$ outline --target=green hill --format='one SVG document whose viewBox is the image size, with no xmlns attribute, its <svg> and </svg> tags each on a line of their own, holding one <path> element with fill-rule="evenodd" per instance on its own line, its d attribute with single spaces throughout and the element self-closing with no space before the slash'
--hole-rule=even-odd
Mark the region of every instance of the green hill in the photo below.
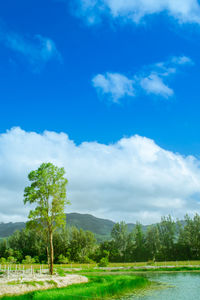
<svg viewBox="0 0 200 300">
<path fill-rule="evenodd" d="M 15 230 L 20 230 L 25 227 L 25 223 L 23 222 L 18 222 L 14 223 L 10 222 L 8 223 L 0 223 L 0 238 L 4 238 L 9 236 L 13 234 Z"/>
<path fill-rule="evenodd" d="M 93 232 L 99 242 L 110 238 L 111 231 L 115 223 L 116 222 L 110 221 L 112 220 L 98 218 L 93 216 L 93 215 L 88 214 L 72 213 L 68 213 L 70 214 L 66 214 L 67 226 L 74 226 L 78 228 L 78 229 L 82 228 L 83 230 L 87 230 Z M 25 222 L 19 222 L 13 223 L 9 222 L 11 223 L 0 223 L 0 239 L 5 238 L 13 234 L 16 230 L 20 230 L 24 228 L 25 226 Z M 131 223 L 127 223 L 128 229 L 129 233 L 130 232 L 134 229 L 135 225 L 135 224 Z M 142 226 L 144 231 L 146 231 L 148 227 L 148 225 L 146 226 Z M 184 221 L 182 221 L 183 226 L 184 225 Z"/>
<path fill-rule="evenodd" d="M 69 224 L 71 226 L 75 226 L 79 229 L 82 228 L 83 230 L 87 230 L 91 231 L 96 234 L 99 235 L 107 236 L 111 234 L 110 233 L 115 223 L 112 221 L 105 219 L 98 218 L 88 214 L 71 213 L 66 215 L 67 217 L 67 224 Z"/>
<path fill-rule="evenodd" d="M 98 237 L 104 239 L 108 237 L 109 237 L 111 231 L 115 223 L 112 221 L 104 219 L 94 217 L 94 216 L 88 214 L 71 213 L 67 214 L 66 213 L 67 225 L 68 226 L 75 226 L 79 229 L 82 228 L 83 230 L 87 230 L 91 231 Z M 0 238 L 4 238 L 9 236 L 13 234 L 16 230 L 20 230 L 24 228 L 26 223 L 22 222 L 10 223 L 12 222 L 8 223 L 0 223 Z"/>
<path fill-rule="evenodd" d="M 66 214 L 67 226 L 75 226 L 79 229 L 81 228 L 84 230 L 88 230 L 94 233 L 98 241 L 101 241 L 109 238 L 111 233 L 111 231 L 115 223 L 116 222 L 114 222 L 110 220 L 98 218 L 93 216 L 93 215 L 88 214 L 72 213 L 68 213 L 70 214 Z M 19 222 L 13 223 L 9 222 L 11 223 L 0 223 L 0 239 L 3 238 L 7 237 L 13 234 L 16 230 L 20 230 L 24 228 L 25 226 L 25 222 Z M 135 224 L 130 223 L 126 225 L 128 226 L 128 231 L 130 232 L 134 229 L 135 225 Z M 143 226 L 144 232 L 148 226 Z"/>
</svg>

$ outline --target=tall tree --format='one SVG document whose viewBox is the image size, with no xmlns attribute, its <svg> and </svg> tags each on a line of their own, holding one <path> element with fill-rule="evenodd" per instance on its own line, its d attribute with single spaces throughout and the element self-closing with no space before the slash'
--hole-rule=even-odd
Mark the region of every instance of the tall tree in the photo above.
<svg viewBox="0 0 200 300">
<path fill-rule="evenodd" d="M 160 243 L 161 241 L 161 247 L 162 259 L 169 260 L 177 259 L 174 257 L 174 253 L 176 233 L 176 223 L 173 221 L 171 216 L 170 215 L 167 217 L 163 217 L 162 216 L 161 221 L 157 226 L 159 233 Z"/>
<path fill-rule="evenodd" d="M 135 227 L 133 231 L 134 241 L 134 259 L 137 261 L 145 261 L 145 236 L 143 231 L 142 226 L 139 222 L 137 222 Z"/>
<path fill-rule="evenodd" d="M 111 233 L 111 236 L 114 242 L 114 245 L 118 250 L 120 254 L 121 260 L 125 261 L 126 259 L 126 250 L 128 238 L 128 229 L 126 223 L 122 221 L 123 222 L 117 223 L 113 226 Z"/>
<path fill-rule="evenodd" d="M 47 238 L 46 240 L 48 252 L 50 257 L 49 268 L 51 276 L 53 273 L 54 252 L 53 245 L 53 235 L 56 229 L 61 228 L 65 226 L 66 218 L 64 211 L 65 205 L 69 203 L 66 196 L 66 187 L 68 180 L 64 177 L 65 173 L 64 168 L 60 168 L 55 166 L 51 163 L 43 163 L 38 169 L 29 173 L 28 178 L 31 182 L 31 185 L 25 188 L 24 193 L 24 204 L 28 203 L 36 205 L 35 209 L 30 211 L 29 216 L 31 227 L 33 226 L 39 230 L 44 232 Z"/>
<path fill-rule="evenodd" d="M 146 242 L 145 247 L 146 245 L 148 255 L 148 259 L 156 261 L 155 260 L 156 258 L 161 246 L 160 243 L 159 231 L 157 226 L 153 225 L 147 229 L 146 236 Z"/>
</svg>

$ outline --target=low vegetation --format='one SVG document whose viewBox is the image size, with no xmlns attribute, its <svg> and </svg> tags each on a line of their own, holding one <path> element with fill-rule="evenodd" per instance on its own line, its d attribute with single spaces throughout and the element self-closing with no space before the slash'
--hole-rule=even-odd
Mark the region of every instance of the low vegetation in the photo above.
<svg viewBox="0 0 200 300">
<path fill-rule="evenodd" d="M 53 300 L 78 299 L 105 299 L 109 299 L 112 297 L 118 297 L 125 293 L 133 292 L 139 289 L 144 288 L 150 287 L 151 283 L 147 279 L 143 277 L 131 276 L 110 276 L 106 275 L 104 276 L 89 276 L 89 282 L 85 284 L 73 285 L 65 288 L 57 289 L 53 289 L 46 291 L 41 291 L 33 292 L 28 294 L 17 296 L 10 296 L 2 297 L 1 300 L 8 300 L 12 299 L 21 300 L 42 300 L 49 299 L 47 300 L 55 299 Z"/>
</svg>

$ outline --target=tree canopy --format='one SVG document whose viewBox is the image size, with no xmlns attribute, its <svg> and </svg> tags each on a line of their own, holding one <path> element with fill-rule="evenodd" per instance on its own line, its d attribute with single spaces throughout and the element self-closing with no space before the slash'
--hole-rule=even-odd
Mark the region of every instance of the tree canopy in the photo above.
<svg viewBox="0 0 200 300">
<path fill-rule="evenodd" d="M 56 229 L 61 228 L 65 226 L 66 218 L 64 211 L 65 205 L 71 203 L 67 200 L 66 193 L 66 187 L 68 180 L 64 177 L 65 173 L 64 168 L 60 168 L 56 166 L 51 163 L 42 163 L 38 169 L 29 173 L 28 178 L 32 185 L 26 187 L 24 191 L 24 204 L 28 203 L 35 204 L 35 208 L 29 212 L 29 219 L 28 226 L 36 229 L 42 233 L 43 237 L 46 241 L 47 249 L 47 254 L 50 259 L 50 273 L 53 274 L 53 263 L 54 259 L 53 242 L 53 235 Z"/>
</svg>

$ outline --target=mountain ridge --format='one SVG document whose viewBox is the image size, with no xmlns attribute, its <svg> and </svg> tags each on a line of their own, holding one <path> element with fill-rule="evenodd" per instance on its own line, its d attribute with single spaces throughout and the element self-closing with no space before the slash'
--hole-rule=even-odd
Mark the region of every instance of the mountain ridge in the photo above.
<svg viewBox="0 0 200 300">
<path fill-rule="evenodd" d="M 111 231 L 116 222 L 106 219 L 96 217 L 90 214 L 71 213 L 67 213 L 69 214 L 66 214 L 67 226 L 76 226 L 78 229 L 82 228 L 84 230 L 92 231 L 95 235 L 105 237 L 109 237 L 111 233 Z M 24 222 L 10 222 L 8 223 L 0 223 L 0 238 L 4 238 L 8 237 L 13 234 L 16 230 L 20 230 L 24 228 L 26 223 Z M 135 226 L 135 224 L 129 223 L 128 225 L 127 223 L 128 229 L 130 232 Z"/>
</svg>

